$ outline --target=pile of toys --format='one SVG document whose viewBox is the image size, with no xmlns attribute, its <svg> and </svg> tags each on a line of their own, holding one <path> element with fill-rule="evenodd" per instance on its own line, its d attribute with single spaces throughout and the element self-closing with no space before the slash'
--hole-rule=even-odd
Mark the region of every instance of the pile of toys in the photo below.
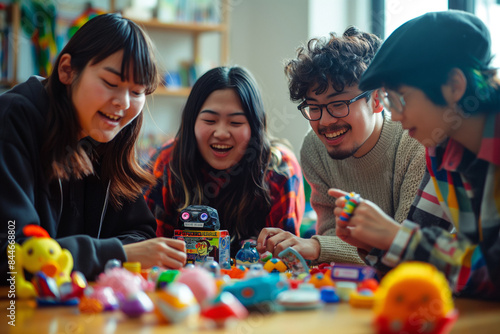
<svg viewBox="0 0 500 334">
<path fill-rule="evenodd" d="M 374 308 L 374 325 L 378 333 L 447 333 L 459 315 L 454 308 L 450 290 L 444 276 L 429 264 L 415 262 L 402 264 L 387 274 L 379 284 L 373 269 L 369 267 L 343 264 L 323 264 L 309 269 L 305 260 L 292 247 L 280 253 L 278 258 L 259 255 L 248 241 L 238 253 L 232 266 L 228 260 L 220 237 L 215 241 L 224 251 L 212 257 L 197 250 L 191 262 L 178 271 L 156 267 L 142 271 L 139 263 L 121 263 L 117 260 L 110 260 L 94 284 L 88 285 L 83 276 L 77 272 L 72 272 L 72 258 L 70 253 L 62 248 L 42 228 L 30 226 L 23 232 L 30 237 L 22 245 L 16 245 L 18 257 L 18 272 L 24 274 L 16 281 L 19 297 L 35 297 L 39 306 L 54 305 L 77 305 L 82 313 L 121 311 L 129 317 L 137 317 L 153 312 L 161 323 L 174 324 L 183 322 L 205 327 L 226 326 L 228 322 L 245 318 L 251 312 L 270 312 L 315 309 L 330 303 L 348 302 L 352 307 Z M 185 227 L 202 222 L 204 226 L 192 225 L 201 230 L 210 224 L 212 231 L 218 231 L 216 214 L 203 207 L 197 207 L 190 211 L 191 216 L 182 217 Z M 33 254 L 45 261 L 30 261 Z M 25 279 L 24 273 L 33 276 L 31 282 Z M 203 239 L 197 239 L 196 243 L 200 244 Z"/>
</svg>

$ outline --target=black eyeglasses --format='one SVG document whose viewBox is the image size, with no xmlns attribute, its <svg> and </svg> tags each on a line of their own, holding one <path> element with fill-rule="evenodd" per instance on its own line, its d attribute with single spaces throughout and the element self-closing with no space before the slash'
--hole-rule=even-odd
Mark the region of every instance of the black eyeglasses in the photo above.
<svg viewBox="0 0 500 334">
<path fill-rule="evenodd" d="M 381 87 L 378 91 L 379 99 L 385 109 L 389 110 L 392 113 L 396 113 L 400 114 L 404 111 L 405 103 L 404 96 L 392 90 L 386 90 Z"/>
<path fill-rule="evenodd" d="M 297 107 L 305 118 L 310 121 L 320 120 L 322 116 L 322 111 L 325 106 L 327 111 L 333 118 L 342 118 L 348 116 L 350 111 L 349 106 L 353 103 L 367 96 L 373 92 L 373 90 L 364 92 L 350 100 L 344 100 L 334 101 L 327 104 L 320 105 L 312 104 L 308 104 L 305 100 Z"/>
</svg>

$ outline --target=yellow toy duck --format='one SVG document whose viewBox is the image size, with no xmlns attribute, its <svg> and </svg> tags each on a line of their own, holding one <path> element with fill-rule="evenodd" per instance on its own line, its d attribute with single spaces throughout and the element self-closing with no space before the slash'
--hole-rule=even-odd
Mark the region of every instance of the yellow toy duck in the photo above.
<svg viewBox="0 0 500 334">
<path fill-rule="evenodd" d="M 19 298 L 32 298 L 37 297 L 37 293 L 32 283 L 25 279 L 25 270 L 32 275 L 40 271 L 53 278 L 58 286 L 66 282 L 71 282 L 71 273 L 73 266 L 73 258 L 70 252 L 66 249 L 62 249 L 58 243 L 50 237 L 47 231 L 38 225 L 28 225 L 23 228 L 23 233 L 29 237 L 22 245 L 15 243 L 15 249 L 16 255 L 15 268 L 17 273 L 16 284 L 16 293 Z"/>
</svg>

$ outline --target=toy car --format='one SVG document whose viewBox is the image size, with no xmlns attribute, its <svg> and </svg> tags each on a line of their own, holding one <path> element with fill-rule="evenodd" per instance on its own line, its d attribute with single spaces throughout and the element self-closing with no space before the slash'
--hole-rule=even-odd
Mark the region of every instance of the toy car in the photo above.
<svg viewBox="0 0 500 334">
<path fill-rule="evenodd" d="M 185 209 L 181 211 L 180 218 L 180 229 L 213 230 L 220 230 L 220 223 L 217 210 L 211 207 L 202 205 L 190 205 Z"/>
</svg>

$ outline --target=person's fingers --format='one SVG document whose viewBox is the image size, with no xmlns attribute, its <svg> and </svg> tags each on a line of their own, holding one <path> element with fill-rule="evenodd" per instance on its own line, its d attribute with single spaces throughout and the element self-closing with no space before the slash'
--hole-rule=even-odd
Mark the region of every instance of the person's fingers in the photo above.
<svg viewBox="0 0 500 334">
<path fill-rule="evenodd" d="M 186 246 L 184 240 L 183 240 L 164 238 L 165 240 L 166 245 L 173 248 L 177 250 L 185 253 L 186 251 Z"/>
<path fill-rule="evenodd" d="M 290 247 L 292 247 L 298 244 L 295 239 L 289 238 L 290 239 L 285 239 L 279 242 L 275 247 L 273 252 L 273 257 L 278 257 L 281 252 Z"/>
<path fill-rule="evenodd" d="M 278 228 L 264 228 L 260 233 L 257 240 L 257 251 L 260 253 L 264 253 L 267 249 L 267 242 L 268 238 L 281 232 L 282 230 Z"/>
<path fill-rule="evenodd" d="M 276 246 L 281 242 L 286 239 L 286 233 L 283 231 L 279 233 L 268 237 L 266 241 L 266 250 L 270 252 L 274 255 Z"/>
<path fill-rule="evenodd" d="M 349 194 L 348 193 L 342 190 L 334 188 L 329 188 L 327 192 L 329 196 L 336 198 L 344 197 Z"/>
<path fill-rule="evenodd" d="M 164 267 L 173 269 L 177 269 L 183 267 L 186 262 L 186 258 L 187 256 L 185 252 L 181 252 L 176 250 L 172 248 L 168 248 L 161 256 L 161 261 Z"/>
</svg>

